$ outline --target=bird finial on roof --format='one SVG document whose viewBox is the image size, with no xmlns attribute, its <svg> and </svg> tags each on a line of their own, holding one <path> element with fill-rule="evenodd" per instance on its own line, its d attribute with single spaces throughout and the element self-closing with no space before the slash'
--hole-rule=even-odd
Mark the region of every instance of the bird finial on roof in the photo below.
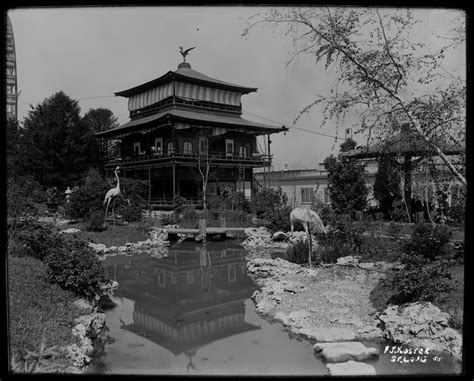
<svg viewBox="0 0 474 381">
<path fill-rule="evenodd" d="M 194 47 L 184 50 L 182 46 L 178 47 L 180 48 L 180 52 L 183 57 L 183 62 L 186 63 L 186 57 L 192 49 L 195 49 L 195 47 Z"/>
</svg>

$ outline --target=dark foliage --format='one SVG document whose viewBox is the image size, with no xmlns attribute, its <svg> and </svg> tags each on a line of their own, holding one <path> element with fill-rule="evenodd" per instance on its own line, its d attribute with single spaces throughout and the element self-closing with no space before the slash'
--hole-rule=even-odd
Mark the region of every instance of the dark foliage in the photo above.
<svg viewBox="0 0 474 381">
<path fill-rule="evenodd" d="M 79 102 L 72 99 L 61 91 L 44 100 L 44 102 L 32 108 L 24 119 L 22 135 L 18 142 L 18 154 L 21 160 L 17 160 L 20 174 L 31 174 L 41 184 L 47 186 L 55 186 L 62 189 L 77 183 L 90 166 L 96 167 L 100 165 L 99 148 L 93 133 L 89 126 L 81 120 Z"/>
<path fill-rule="evenodd" d="M 328 174 L 328 187 L 331 200 L 331 204 L 335 212 L 339 214 L 351 214 L 356 211 L 361 211 L 366 208 L 368 191 L 366 185 L 364 165 L 358 163 L 354 160 L 348 159 L 337 160 L 332 154 L 323 161 Z"/>
<path fill-rule="evenodd" d="M 30 215 L 36 215 L 39 213 L 33 203 L 31 194 L 33 187 L 28 178 L 22 177 L 12 176 L 7 178 L 7 215 L 11 218 L 18 218 Z"/>
<path fill-rule="evenodd" d="M 103 206 L 103 201 L 106 193 L 110 188 L 109 182 L 105 181 L 97 170 L 91 168 L 88 172 L 81 186 L 73 191 L 70 196 L 70 202 L 65 205 L 65 214 L 72 218 L 85 219 L 89 217 L 90 213 L 94 210 L 105 210 L 105 206 Z"/>
<path fill-rule="evenodd" d="M 268 222 L 264 225 L 273 233 L 277 231 L 282 231 L 286 232 L 290 230 L 291 226 L 290 225 L 290 215 L 292 208 L 288 206 L 281 206 L 280 208 L 272 209 L 268 209 L 261 217 Z"/>
<path fill-rule="evenodd" d="M 51 228 L 48 227 L 34 219 L 26 219 L 16 223 L 15 230 L 9 234 L 10 238 L 15 241 L 15 250 L 12 250 L 12 255 L 20 257 L 29 256 L 42 260 L 50 253 L 51 248 L 60 244 L 61 240 L 59 236 L 52 232 Z"/>
<path fill-rule="evenodd" d="M 100 292 L 100 285 L 106 280 L 103 266 L 94 253 L 87 245 L 86 241 L 74 240 L 63 240 L 61 245 L 51 248 L 50 254 L 44 259 L 48 267 L 47 273 L 51 282 L 60 285 L 63 289 L 71 291 L 80 296 L 91 298 Z"/>
<path fill-rule="evenodd" d="M 270 212 L 274 210 L 279 209 L 287 204 L 287 197 L 282 194 L 281 190 L 276 190 L 269 188 L 262 188 L 259 192 L 255 194 L 251 201 L 251 209 L 253 213 L 255 213 L 258 218 L 265 218 L 265 213 Z"/>
<path fill-rule="evenodd" d="M 375 176 L 374 191 L 374 196 L 378 201 L 380 206 L 380 210 L 384 215 L 385 218 L 389 218 L 391 214 L 393 202 L 397 196 L 401 196 L 400 185 L 400 180 L 399 165 L 395 159 L 391 156 L 383 155 L 378 160 L 378 171 Z"/>
<path fill-rule="evenodd" d="M 449 249 L 448 243 L 452 234 L 451 230 L 447 227 L 443 225 L 419 224 L 415 229 L 410 239 L 403 245 L 402 249 L 404 253 L 401 257 L 401 261 L 404 265 L 403 269 L 396 270 L 393 275 L 391 281 L 394 293 L 390 300 L 393 303 L 402 303 L 418 301 L 426 301 L 443 300 L 446 296 L 453 288 L 453 283 L 448 269 L 451 263 L 448 257 Z"/>
<path fill-rule="evenodd" d="M 409 264 L 413 261 L 418 261 L 418 259 L 431 260 L 442 257 L 447 253 L 447 244 L 452 236 L 452 231 L 445 225 L 418 224 L 415 229 L 410 240 L 402 248 L 405 254 L 403 258 L 403 263 Z"/>
<path fill-rule="evenodd" d="M 87 231 L 100 232 L 104 230 L 105 230 L 104 218 L 105 216 L 103 211 L 101 210 L 93 210 L 90 214 L 88 220 L 85 224 L 85 227 Z"/>
</svg>

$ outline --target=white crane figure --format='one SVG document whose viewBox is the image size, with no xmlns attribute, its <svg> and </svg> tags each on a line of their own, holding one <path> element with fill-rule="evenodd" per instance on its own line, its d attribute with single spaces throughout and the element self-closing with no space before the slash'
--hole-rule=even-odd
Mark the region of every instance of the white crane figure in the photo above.
<svg viewBox="0 0 474 381">
<path fill-rule="evenodd" d="M 114 172 L 117 179 L 117 185 L 106 193 L 104 200 L 103 205 L 107 204 L 105 213 L 104 220 L 105 221 L 110 203 L 114 201 L 115 200 L 117 196 L 121 195 L 120 183 L 118 173 L 120 169 L 120 166 L 117 166 Z M 115 216 L 114 211 L 115 207 L 113 202 L 112 207 L 112 212 L 114 224 L 115 227 Z"/>
<path fill-rule="evenodd" d="M 179 48 L 180 48 L 180 52 L 183 57 L 183 62 L 186 62 L 186 57 L 189 53 L 192 50 L 196 48 L 194 47 L 190 48 L 185 50 L 184 49 L 181 45 Z"/>
<path fill-rule="evenodd" d="M 327 234 L 327 230 L 324 225 L 321 219 L 317 213 L 310 209 L 305 208 L 297 207 L 290 212 L 290 216 L 291 234 L 294 230 L 294 225 L 297 221 L 302 224 L 308 237 L 309 247 L 309 265 L 311 268 L 311 250 L 312 246 L 310 230 L 309 227 L 312 226 L 316 232 L 321 233 Z"/>
</svg>

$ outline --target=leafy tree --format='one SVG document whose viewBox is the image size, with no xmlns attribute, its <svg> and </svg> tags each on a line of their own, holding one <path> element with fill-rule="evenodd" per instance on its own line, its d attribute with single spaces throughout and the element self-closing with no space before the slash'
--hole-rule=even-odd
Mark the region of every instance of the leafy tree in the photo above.
<svg viewBox="0 0 474 381">
<path fill-rule="evenodd" d="M 379 202 L 381 211 L 385 217 L 389 217 L 392 209 L 392 205 L 395 198 L 400 195 L 401 197 L 400 182 L 400 165 L 391 155 L 382 155 L 378 160 L 378 171 L 375 176 L 374 191 L 374 196 Z"/>
<path fill-rule="evenodd" d="M 94 133 L 101 132 L 112 129 L 118 127 L 118 118 L 114 116 L 112 111 L 108 109 L 104 108 L 99 108 L 95 109 L 91 109 L 84 115 L 83 120 L 93 131 Z"/>
<path fill-rule="evenodd" d="M 119 126 L 118 119 L 111 110 L 104 108 L 99 108 L 95 109 L 90 109 L 84 116 L 82 120 L 94 133 L 102 132 L 108 130 L 115 128 Z M 113 157 L 118 155 L 119 144 L 119 140 L 111 139 L 99 139 L 99 143 L 102 151 L 103 152 Z"/>
<path fill-rule="evenodd" d="M 409 9 L 345 8 L 284 8 L 273 9 L 255 16 L 249 20 L 250 24 L 244 31 L 244 36 L 258 24 L 269 24 L 282 28 L 285 36 L 290 38 L 294 49 L 288 64 L 301 56 L 309 56 L 314 62 L 324 64 L 324 68 L 336 72 L 337 78 L 330 93 L 319 96 L 301 111 L 294 124 L 315 105 L 325 104 L 322 125 L 335 118 L 338 122 L 353 114 L 360 115 L 359 132 L 365 133 L 369 142 L 375 136 L 380 140 L 399 131 L 402 125 L 407 124 L 415 136 L 426 143 L 426 150 L 437 156 L 453 176 L 466 188 L 465 167 L 465 121 L 466 93 L 465 72 L 453 73 L 444 68 L 445 59 L 456 51 L 465 52 L 465 16 L 460 12 L 452 22 L 453 28 L 451 35 L 438 37 L 439 48 L 432 51 L 419 37 L 416 30 L 421 22 Z M 444 138 L 460 150 L 458 157 L 448 157 L 443 151 L 442 146 Z"/>
<path fill-rule="evenodd" d="M 355 211 L 365 209 L 367 205 L 368 190 L 365 184 L 365 168 L 364 164 L 359 163 L 355 160 L 341 157 L 338 159 L 331 155 L 324 160 L 324 166 L 328 173 L 328 187 L 331 200 L 331 204 L 335 212 L 339 214 L 346 213 L 350 214 Z M 347 141 L 341 145 L 345 149 L 354 145 L 351 141 Z"/>
<path fill-rule="evenodd" d="M 91 128 L 80 119 L 80 108 L 77 101 L 71 98 L 61 91 L 46 99 L 42 103 L 31 109 L 24 121 L 23 135 L 20 141 L 22 159 L 21 164 L 21 174 L 30 174 L 44 186 L 56 186 L 62 188 L 73 185 L 81 179 L 89 167 L 100 166 L 99 156 L 100 152 Z"/>
<path fill-rule="evenodd" d="M 19 144 L 21 137 L 21 131 L 18 122 L 14 119 L 7 119 L 6 132 L 6 138 L 7 146 L 6 144 L 7 164 L 7 171 L 8 175 L 14 175 L 18 173 L 19 162 L 21 162 L 21 154 Z"/>
<path fill-rule="evenodd" d="M 264 218 L 265 214 L 283 208 L 287 203 L 287 199 L 286 195 L 282 194 L 282 190 L 275 190 L 271 188 L 262 188 L 251 200 L 251 211 L 257 215 L 255 216 Z"/>
</svg>

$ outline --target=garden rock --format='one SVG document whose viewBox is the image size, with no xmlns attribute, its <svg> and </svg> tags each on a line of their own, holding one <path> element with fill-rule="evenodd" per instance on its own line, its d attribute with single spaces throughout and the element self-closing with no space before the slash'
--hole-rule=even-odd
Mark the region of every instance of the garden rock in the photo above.
<svg viewBox="0 0 474 381">
<path fill-rule="evenodd" d="M 328 370 L 328 375 L 333 376 L 355 376 L 376 375 L 375 368 L 371 365 L 361 362 L 350 360 L 349 361 L 340 363 L 331 364 L 327 364 Z"/>
<path fill-rule="evenodd" d="M 78 233 L 82 230 L 75 228 L 69 228 L 67 229 L 62 230 L 61 229 L 60 234 L 66 233 L 64 234 Z"/>
<path fill-rule="evenodd" d="M 422 344 L 431 349 L 442 350 L 449 353 L 454 356 L 457 360 L 461 360 L 462 348 L 462 336 L 448 325 L 449 314 L 441 311 L 439 308 L 428 302 L 417 302 L 411 303 L 403 307 L 393 306 L 388 307 L 378 318 L 382 323 L 383 337 L 396 343 L 403 343 L 408 345 L 415 346 Z"/>
<path fill-rule="evenodd" d="M 105 324 L 105 314 L 101 313 L 91 313 L 93 314 L 81 316 L 75 319 L 75 324 L 76 324 L 72 330 L 72 335 L 77 338 L 79 344 L 75 343 L 66 347 L 66 354 L 73 362 L 73 366 L 82 367 L 88 364 L 91 360 L 90 356 L 94 350 L 92 343 L 92 339 L 96 337 Z"/>
<path fill-rule="evenodd" d="M 272 240 L 275 241 L 283 241 L 287 239 L 289 237 L 287 233 L 280 231 L 273 233 Z"/>
<path fill-rule="evenodd" d="M 337 259 L 337 265 L 346 266 L 357 266 L 359 262 L 360 257 L 356 256 L 347 256 L 345 257 L 341 257 Z"/>
<path fill-rule="evenodd" d="M 74 304 L 81 312 L 88 313 L 92 312 L 93 308 L 91 304 L 86 300 L 81 298 L 75 301 Z"/>
<path fill-rule="evenodd" d="M 356 339 L 359 340 L 375 340 L 382 339 L 382 331 L 379 327 L 367 325 L 357 330 Z"/>
<path fill-rule="evenodd" d="M 348 361 L 350 360 L 363 361 L 369 359 L 375 358 L 379 355 L 377 349 L 373 348 L 369 348 L 358 342 L 351 341 L 347 342 L 327 343 L 318 343 L 314 345 L 315 352 L 320 354 L 327 362 L 335 363 Z"/>
<path fill-rule="evenodd" d="M 311 327 L 300 329 L 297 333 L 309 339 L 312 339 L 318 342 L 331 342 L 350 341 L 355 339 L 355 332 L 347 328 L 339 328 L 317 327 Z"/>
<path fill-rule="evenodd" d="M 287 315 L 283 312 L 279 311 L 274 316 L 275 320 L 279 321 L 291 329 L 295 332 L 298 332 L 301 328 L 308 327 L 309 323 L 308 320 L 310 316 L 309 312 L 305 310 L 300 310 L 298 311 L 294 311 Z"/>
</svg>

